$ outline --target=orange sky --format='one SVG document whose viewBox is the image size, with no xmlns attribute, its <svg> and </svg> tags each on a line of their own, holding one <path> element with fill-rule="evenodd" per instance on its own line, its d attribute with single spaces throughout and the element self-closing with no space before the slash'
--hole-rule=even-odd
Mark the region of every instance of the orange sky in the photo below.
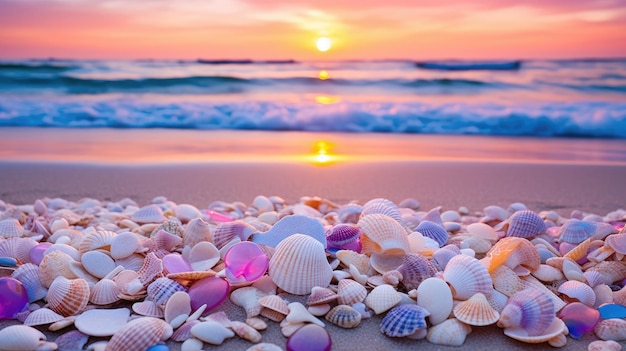
<svg viewBox="0 0 626 351">
<path fill-rule="evenodd" d="M 402 58 L 410 59 L 626 57 L 626 3 L 622 0 L 387 0 L 125 0 L 0 0 L 0 58 L 165 58 L 180 59 L 213 58 L 291 59 L 369 59 Z M 315 51 L 315 40 L 320 36 L 329 36 L 333 41 L 333 48 L 324 54 Z"/>
</svg>

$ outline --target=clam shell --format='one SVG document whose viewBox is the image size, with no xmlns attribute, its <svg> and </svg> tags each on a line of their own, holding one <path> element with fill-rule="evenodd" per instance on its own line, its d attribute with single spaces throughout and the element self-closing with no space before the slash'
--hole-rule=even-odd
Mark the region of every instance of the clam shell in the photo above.
<svg viewBox="0 0 626 351">
<path fill-rule="evenodd" d="M 165 321 L 171 324 L 173 320 L 181 315 L 185 315 L 189 316 L 192 310 L 191 309 L 190 298 L 187 292 L 182 291 L 178 291 L 171 296 L 167 301 L 165 305 L 164 314 Z"/>
<path fill-rule="evenodd" d="M 562 280 L 564 277 L 561 271 L 551 266 L 545 264 L 541 264 L 538 269 L 531 273 L 538 279 L 544 282 L 551 282 L 555 281 Z"/>
<path fill-rule="evenodd" d="M 163 211 L 159 206 L 155 204 L 151 204 L 143 207 L 137 210 L 131 215 L 130 219 L 134 222 L 141 224 L 152 223 L 160 223 L 166 220 Z"/>
<path fill-rule="evenodd" d="M 330 228 L 326 233 L 326 237 L 328 248 L 336 248 L 341 249 L 346 248 L 346 246 L 357 241 L 360 237 L 361 233 L 361 229 L 357 226 L 353 224 L 345 223 L 340 223 Z"/>
<path fill-rule="evenodd" d="M 32 248 L 38 244 L 36 241 L 30 238 L 24 238 L 12 237 L 5 240 L 0 240 L 0 257 L 10 257 L 15 259 L 22 263 L 27 263 L 31 262 L 29 253 Z"/>
<path fill-rule="evenodd" d="M 605 244 L 611 248 L 616 252 L 623 255 L 626 255 L 626 233 L 622 233 L 624 234 L 615 234 L 607 236 L 605 240 Z"/>
<path fill-rule="evenodd" d="M 82 254 L 95 250 L 101 249 L 109 251 L 112 239 L 118 234 L 112 231 L 99 230 L 95 232 L 88 235 L 84 236 L 80 243 L 78 247 L 79 252 Z"/>
<path fill-rule="evenodd" d="M 19 237 L 23 236 L 24 232 L 25 232 L 21 224 L 18 219 L 12 218 L 8 218 L 6 219 L 0 220 L 0 237 L 7 238 Z"/>
<path fill-rule="evenodd" d="M 578 301 L 588 306 L 592 306 L 593 307 L 596 301 L 596 297 L 595 293 L 591 287 L 586 284 L 579 281 L 571 280 L 559 285 L 558 292 L 568 297 L 571 302 Z"/>
<path fill-rule="evenodd" d="M 183 244 L 186 246 L 193 247 L 197 244 L 204 241 L 211 242 L 213 241 L 213 235 L 210 228 L 209 224 L 201 218 L 196 218 L 189 221 L 183 233 Z"/>
<path fill-rule="evenodd" d="M 530 335 L 525 329 L 521 328 L 507 328 L 504 330 L 504 334 L 512 338 L 522 342 L 527 343 L 533 344 L 547 342 L 554 338 L 559 336 L 568 332 L 567 326 L 565 324 L 561 319 L 555 318 L 549 326 L 543 330 L 541 334 L 537 335 Z"/>
<path fill-rule="evenodd" d="M 332 270 L 326 258 L 324 247 L 319 241 L 307 235 L 298 234 L 294 234 L 279 243 L 274 254 L 269 261 L 269 275 L 277 286 L 289 293 L 296 295 L 303 295 L 310 294 L 312 288 L 316 286 L 327 287 L 332 279 Z"/>
<path fill-rule="evenodd" d="M 370 274 L 372 270 L 370 263 L 370 258 L 364 254 L 361 254 L 351 250 L 338 250 L 335 254 L 337 258 L 345 267 L 349 267 L 353 265 L 358 269 L 360 273 L 365 274 Z"/>
<path fill-rule="evenodd" d="M 120 300 L 119 295 L 122 292 L 117 283 L 110 279 L 102 279 L 93 286 L 90 293 L 90 297 L 89 301 L 96 305 L 108 305 L 116 302 Z"/>
<path fill-rule="evenodd" d="M 61 276 L 56 278 L 50 286 L 47 296 L 48 305 L 50 309 L 64 316 L 71 316 L 83 312 L 86 308 L 89 301 L 90 291 L 87 281 L 83 279 L 74 279 L 70 280 Z"/>
<path fill-rule="evenodd" d="M 276 322 L 281 322 L 289 313 L 289 309 L 287 304 L 284 299 L 276 295 L 268 295 L 260 298 L 258 303 L 262 306 L 260 313 L 263 316 Z"/>
<path fill-rule="evenodd" d="M 460 300 L 466 300 L 475 294 L 480 292 L 489 297 L 493 289 L 492 280 L 487 270 L 477 259 L 464 255 L 457 255 L 450 259 L 443 272 L 443 278 L 449 284 L 454 298 Z"/>
<path fill-rule="evenodd" d="M 23 284 L 28 296 L 29 302 L 33 302 L 41 299 L 45 297 L 47 293 L 47 290 L 42 284 L 39 277 L 39 267 L 31 263 L 26 263 L 19 266 L 11 275 L 14 278 L 18 280 Z"/>
<path fill-rule="evenodd" d="M 405 228 L 392 218 L 382 214 L 372 214 L 364 216 L 362 215 L 357 224 L 362 230 L 361 238 L 362 248 L 361 253 L 370 253 L 394 255 L 401 255 L 406 254 L 409 250 L 408 234 Z"/>
<path fill-rule="evenodd" d="M 115 263 L 111 257 L 104 253 L 100 251 L 92 251 L 84 253 L 81 257 L 81 262 L 85 270 L 95 277 L 100 278 L 104 277 L 115 268 Z"/>
<path fill-rule="evenodd" d="M 541 263 L 541 260 L 537 251 L 534 245 L 526 239 L 515 237 L 507 237 L 500 240 L 487 252 L 487 256 L 489 264 L 488 269 L 491 272 L 501 265 L 505 265 L 514 270 L 516 270 L 520 267 L 531 272 L 535 271 Z"/>
<path fill-rule="evenodd" d="M 23 324 L 29 326 L 45 325 L 54 323 L 63 319 L 63 316 L 47 308 L 41 308 L 31 312 L 25 320 Z"/>
<path fill-rule="evenodd" d="M 447 245 L 440 248 L 435 251 L 432 255 L 431 261 L 436 268 L 440 271 L 444 270 L 449 260 L 454 256 L 461 254 L 459 247 L 452 245 Z"/>
<path fill-rule="evenodd" d="M 167 323 L 160 319 L 149 317 L 140 317 L 127 323 L 114 334 L 106 346 L 105 351 L 143 351 L 152 346 L 160 342 L 168 339 L 172 335 L 173 331 L 172 327 Z"/>
<path fill-rule="evenodd" d="M 417 288 L 422 281 L 433 276 L 437 273 L 437 268 L 427 259 L 423 256 L 418 254 L 406 254 L 403 259 L 403 263 L 396 270 L 402 275 L 401 283 L 406 292 Z"/>
<path fill-rule="evenodd" d="M 601 320 L 594 328 L 594 332 L 599 339 L 605 340 L 622 341 L 626 340 L 626 320 L 622 319 L 613 318 L 611 319 Z"/>
<path fill-rule="evenodd" d="M 338 297 L 338 304 L 350 305 L 361 302 L 365 299 L 367 295 L 367 291 L 365 287 L 357 282 L 353 280 L 349 279 L 341 279 L 338 284 L 338 289 L 337 293 Z"/>
<path fill-rule="evenodd" d="M 420 306 L 416 305 L 402 304 L 391 309 L 382 320 L 379 326 L 381 332 L 387 336 L 392 337 L 404 337 L 412 335 L 421 329 L 425 329 L 427 326 L 425 319 L 429 314 L 428 311 Z"/>
<path fill-rule="evenodd" d="M 61 251 L 54 251 L 49 254 L 44 256 L 39 266 L 39 278 L 43 286 L 49 288 L 52 283 L 57 277 L 62 276 L 69 279 L 77 278 L 70 268 L 70 264 L 74 261 L 69 255 Z"/>
<path fill-rule="evenodd" d="M 567 222 L 563 224 L 559 231 L 559 240 L 563 242 L 571 243 L 576 244 L 580 243 L 592 237 L 596 230 L 596 223 L 571 218 Z"/>
<path fill-rule="evenodd" d="M 545 231 L 545 225 L 542 218 L 537 214 L 529 210 L 522 210 L 514 213 L 508 220 L 509 224 L 506 233 L 506 237 L 517 237 L 526 238 L 535 236 L 541 234 Z"/>
<path fill-rule="evenodd" d="M 603 276 L 605 284 L 610 285 L 615 282 L 620 281 L 626 278 L 626 265 L 618 261 L 603 261 L 589 268 L 586 272 L 594 271 L 599 273 Z"/>
<path fill-rule="evenodd" d="M 380 214 L 385 215 L 393 219 L 399 223 L 402 223 L 402 218 L 401 214 L 397 205 L 391 201 L 387 199 L 381 198 L 377 198 L 369 201 L 364 204 L 361 210 L 360 217 L 361 218 L 371 214 Z"/>
<path fill-rule="evenodd" d="M 223 222 L 218 224 L 213 233 L 213 242 L 218 249 L 222 249 L 226 244 L 237 238 L 241 241 L 246 241 L 253 234 L 257 232 L 257 229 L 253 226 L 242 220 L 238 220 L 230 222 Z"/>
<path fill-rule="evenodd" d="M 492 241 L 498 240 L 498 235 L 496 231 L 490 226 L 484 223 L 472 223 L 466 226 L 467 231 L 470 236 L 475 237 L 486 239 Z"/>
<path fill-rule="evenodd" d="M 180 204 L 176 206 L 174 211 L 176 218 L 180 220 L 183 223 L 187 223 L 191 220 L 197 218 L 201 218 L 202 214 L 199 209 L 192 205 L 188 204 Z"/>
<path fill-rule="evenodd" d="M 87 335 L 99 337 L 110 336 L 114 335 L 119 330 L 127 323 L 130 316 L 130 311 L 126 308 L 120 308 L 116 309 L 94 309 L 86 311 L 79 315 L 74 322 L 75 327 L 81 332 Z"/>
<path fill-rule="evenodd" d="M 452 346 L 461 346 L 464 342 L 467 336 L 471 331 L 471 327 L 454 318 L 445 321 L 428 329 L 428 332 L 426 338 L 430 343 L 439 345 Z"/>
<path fill-rule="evenodd" d="M 326 314 L 325 319 L 331 323 L 340 327 L 348 329 L 355 328 L 360 324 L 362 318 L 360 312 L 351 307 L 347 305 L 338 305 L 333 308 Z"/>
<path fill-rule="evenodd" d="M 499 319 L 500 315 L 491 305 L 483 293 L 477 293 L 469 299 L 458 304 L 456 306 L 453 310 L 455 318 L 466 324 L 474 326 L 483 326 L 496 323 Z"/>
<path fill-rule="evenodd" d="M 493 205 L 492 205 L 485 207 L 483 210 L 485 216 L 482 218 L 482 222 L 488 222 L 495 221 L 500 222 L 505 220 L 508 216 L 508 214 L 506 210 L 499 206 Z"/>
<path fill-rule="evenodd" d="M 115 236 L 111 241 L 110 246 L 110 254 L 112 258 L 117 260 L 125 258 L 131 256 L 139 247 L 139 240 L 136 234 L 129 232 L 125 232 Z"/>
<path fill-rule="evenodd" d="M 380 314 L 390 309 L 399 303 L 402 299 L 401 295 L 397 292 L 393 286 L 387 284 L 383 284 L 378 286 L 371 291 L 367 296 L 365 300 L 366 306 L 373 310 L 375 314 Z"/>
<path fill-rule="evenodd" d="M 46 340 L 46 336 L 38 330 L 32 327 L 23 325 L 11 325 L 0 329 L 0 350 L 34 350 L 43 345 L 41 342 Z M 55 344 L 55 348 L 50 348 L 53 350 L 57 348 Z"/>
<path fill-rule="evenodd" d="M 529 336 L 538 336 L 544 334 L 553 322 L 556 317 L 554 305 L 548 295 L 538 290 L 530 288 L 521 291 L 510 297 L 508 302 L 500 314 L 500 318 L 497 325 L 502 328 L 518 329 L 520 328 L 526 331 Z"/>
<path fill-rule="evenodd" d="M 446 320 L 452 311 L 453 307 L 453 297 L 449 286 L 442 279 L 433 277 L 423 281 L 417 289 L 417 304 L 426 309 L 429 313 L 429 321 L 434 325 L 438 324 Z"/>
<path fill-rule="evenodd" d="M 447 231 L 443 227 L 443 226 L 431 221 L 423 220 L 419 224 L 414 230 L 420 233 L 425 237 L 428 237 L 434 240 L 438 243 L 439 247 L 445 246 L 448 240 L 449 236 Z"/>
<path fill-rule="evenodd" d="M 168 299 L 177 292 L 182 291 L 186 292 L 188 290 L 177 281 L 164 277 L 156 280 L 149 285 L 147 289 L 148 298 L 156 303 L 157 305 L 164 306 Z"/>
<path fill-rule="evenodd" d="M 307 300 L 307 304 L 309 305 L 326 304 L 336 300 L 338 298 L 337 293 L 327 288 L 321 287 L 316 286 L 311 289 L 311 292 Z"/>
<path fill-rule="evenodd" d="M 345 223 L 357 223 L 363 209 L 363 207 L 357 204 L 350 204 L 343 206 L 337 210 L 338 218 L 340 222 Z"/>
</svg>

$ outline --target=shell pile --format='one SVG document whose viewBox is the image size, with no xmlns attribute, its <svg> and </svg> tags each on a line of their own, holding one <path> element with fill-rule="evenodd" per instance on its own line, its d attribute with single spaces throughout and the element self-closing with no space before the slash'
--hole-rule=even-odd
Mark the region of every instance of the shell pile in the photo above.
<svg viewBox="0 0 626 351">
<path fill-rule="evenodd" d="M 384 337 L 420 339 L 439 345 L 462 346 L 472 329 L 495 324 L 509 337 L 527 343 L 547 343 L 554 347 L 564 347 L 570 338 L 593 332 L 599 340 L 589 344 L 590 351 L 607 344 L 616 349 L 626 338 L 626 210 L 618 210 L 603 216 L 575 211 L 566 218 L 553 211 L 532 212 L 519 202 L 504 208 L 492 205 L 471 214 L 469 209 L 420 211 L 418 201 L 409 198 L 397 204 L 384 198 L 342 205 L 317 197 L 303 197 L 297 204 L 288 204 L 280 197 L 259 195 L 249 204 L 216 201 L 203 209 L 157 197 L 144 207 L 127 198 L 113 203 L 86 198 L 77 202 L 46 198 L 29 205 L 0 204 L 0 279 L 0 296 L 28 299 L 24 309 L 9 317 L 24 323 L 0 329 L 0 350 L 51 350 L 70 344 L 80 349 L 92 340 L 91 348 L 107 350 L 156 350 L 164 342 L 182 342 L 181 350 L 199 350 L 208 345 L 219 345 L 236 335 L 252 343 L 250 350 L 281 350 L 282 346 L 264 343 L 262 331 L 271 323 L 279 323 L 288 349 L 296 349 L 306 333 L 320 333 L 328 323 L 347 329 L 358 328 L 362 321 L 378 314 L 382 320 L 378 328 Z M 258 246 L 265 264 L 252 281 L 229 274 L 224 258 L 229 249 L 244 241 Z M 227 298 L 245 311 L 245 320 L 232 320 L 223 312 L 212 311 Z M 66 333 L 48 342 L 40 328 Z M 10 291 L 12 279 L 18 280 L 26 293 Z M 288 301 L 294 294 L 304 297 L 307 303 Z M 318 327 L 300 329 L 312 324 Z"/>
</svg>

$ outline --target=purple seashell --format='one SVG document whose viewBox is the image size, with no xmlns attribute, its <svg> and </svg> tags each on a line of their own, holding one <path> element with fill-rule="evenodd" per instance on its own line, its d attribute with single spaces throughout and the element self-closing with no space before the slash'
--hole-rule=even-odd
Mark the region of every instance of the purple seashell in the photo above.
<svg viewBox="0 0 626 351">
<path fill-rule="evenodd" d="M 357 225 L 343 223 L 331 227 L 326 233 L 326 238 L 328 245 L 328 249 L 348 249 L 359 252 L 361 247 L 360 240 L 361 230 Z"/>
<path fill-rule="evenodd" d="M 425 220 L 418 225 L 415 230 L 423 235 L 423 236 L 428 237 L 434 240 L 438 243 L 440 247 L 444 246 L 447 242 L 449 236 L 447 231 L 442 227 L 433 222 Z"/>
<path fill-rule="evenodd" d="M 626 306 L 618 304 L 613 303 L 611 304 L 605 304 L 599 307 L 598 311 L 600 314 L 600 318 L 603 319 L 619 318 L 621 319 L 626 318 Z"/>
<path fill-rule="evenodd" d="M 207 210 L 206 213 L 210 218 L 213 221 L 217 223 L 231 222 L 235 220 L 231 217 L 225 214 L 211 210 Z"/>
<path fill-rule="evenodd" d="M 28 304 L 28 298 L 26 290 L 19 280 L 9 277 L 0 277 L 0 319 L 15 319 L 17 314 L 23 310 Z"/>
<path fill-rule="evenodd" d="M 267 270 L 269 264 L 269 260 L 262 249 L 257 244 L 250 242 L 241 242 L 232 246 L 226 253 L 224 257 L 225 271 L 227 278 L 232 282 L 252 282 L 264 275 Z"/>
<path fill-rule="evenodd" d="M 538 235 L 545 231 L 545 224 L 539 215 L 530 210 L 523 210 L 514 213 L 509 219 L 509 224 L 506 233 L 506 237 L 517 237 L 526 238 Z"/>
<path fill-rule="evenodd" d="M 287 351 L 330 351 L 332 346 L 332 341 L 328 332 L 323 328 L 315 324 L 307 324 L 299 329 L 292 335 L 291 335 L 287 341 L 286 346 Z"/>
<path fill-rule="evenodd" d="M 560 228 L 559 235 L 559 239 L 561 242 L 565 242 L 573 244 L 577 244 L 591 237 L 595 233 L 597 226 L 595 223 L 576 219 L 570 219 Z"/>
<path fill-rule="evenodd" d="M 407 254 L 404 258 L 403 262 L 397 269 L 402 275 L 401 285 L 408 291 L 415 289 L 419 286 L 422 281 L 428 278 L 433 277 L 438 273 L 437 268 L 427 259 L 423 256 L 418 254 Z"/>
<path fill-rule="evenodd" d="M 188 293 L 190 297 L 192 310 L 196 310 L 206 303 L 207 306 L 205 311 L 207 312 L 221 304 L 228 296 L 230 287 L 229 283 L 225 280 L 216 276 L 212 276 L 196 281 L 190 288 Z"/>
<path fill-rule="evenodd" d="M 42 260 L 44 256 L 45 251 L 51 246 L 52 246 L 52 243 L 48 242 L 38 243 L 37 245 L 30 249 L 29 254 L 30 259 L 33 264 L 39 265 Z"/>
<path fill-rule="evenodd" d="M 181 255 L 177 253 L 166 254 L 162 259 L 162 262 L 165 269 L 169 273 L 173 273 L 188 272 L 193 270 L 189 262 Z"/>
<path fill-rule="evenodd" d="M 77 330 L 73 330 L 63 334 L 56 338 L 54 342 L 57 344 L 58 350 L 69 351 L 81 351 L 88 341 L 89 337 L 88 335 L 84 334 Z"/>
<path fill-rule="evenodd" d="M 581 337 L 584 333 L 592 331 L 600 319 L 600 313 L 596 309 L 579 302 L 574 302 L 567 305 L 558 313 L 558 317 L 565 323 L 568 328 L 570 336 L 577 339 Z"/>
<path fill-rule="evenodd" d="M 443 271 L 451 258 L 461 253 L 460 249 L 455 245 L 451 244 L 440 248 L 434 252 L 431 259 L 433 264 L 439 271 Z"/>
</svg>

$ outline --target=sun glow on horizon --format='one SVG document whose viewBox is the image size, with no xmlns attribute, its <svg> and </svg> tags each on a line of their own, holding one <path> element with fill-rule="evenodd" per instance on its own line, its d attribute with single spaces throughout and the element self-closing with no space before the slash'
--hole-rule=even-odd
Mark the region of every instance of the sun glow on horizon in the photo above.
<svg viewBox="0 0 626 351">
<path fill-rule="evenodd" d="M 312 162 L 317 165 L 327 165 L 337 161 L 338 157 L 332 154 L 331 149 L 335 146 L 330 142 L 323 140 L 315 142 L 314 146 L 312 158 Z"/>
<path fill-rule="evenodd" d="M 321 37 L 317 39 L 316 43 L 316 47 L 318 51 L 322 52 L 326 52 L 331 49 L 332 45 L 332 44 L 331 40 L 327 37 Z"/>
</svg>

